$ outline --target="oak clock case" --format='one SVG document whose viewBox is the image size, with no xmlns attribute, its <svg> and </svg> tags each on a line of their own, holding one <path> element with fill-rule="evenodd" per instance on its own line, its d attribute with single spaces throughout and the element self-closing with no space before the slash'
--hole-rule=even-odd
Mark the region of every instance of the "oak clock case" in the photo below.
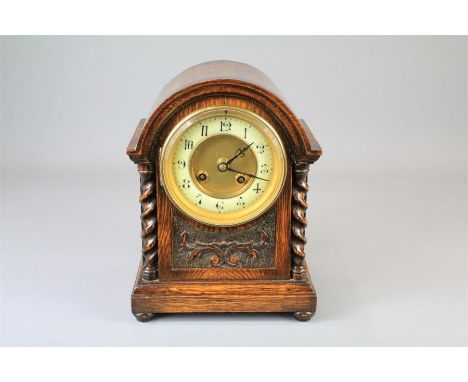
<svg viewBox="0 0 468 382">
<path fill-rule="evenodd" d="M 137 165 L 140 176 L 142 258 L 132 295 L 132 312 L 139 321 L 148 321 L 158 313 L 226 312 L 292 312 L 297 320 L 309 320 L 315 312 L 316 296 L 304 258 L 304 253 L 309 165 L 320 157 L 321 149 L 304 121 L 300 121 L 284 102 L 272 82 L 260 71 L 248 65 L 227 61 L 215 61 L 198 65 L 181 73 L 163 89 L 148 120 L 141 120 L 127 149 L 127 153 Z"/>
</svg>

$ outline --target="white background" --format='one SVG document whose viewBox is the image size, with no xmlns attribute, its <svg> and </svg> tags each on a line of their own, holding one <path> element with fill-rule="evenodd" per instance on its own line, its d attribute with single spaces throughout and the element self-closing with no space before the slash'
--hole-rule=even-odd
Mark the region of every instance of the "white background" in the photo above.
<svg viewBox="0 0 468 382">
<path fill-rule="evenodd" d="M 453 37 L 6 37 L 2 39 L 2 79 L 2 345 L 446 345 L 467 345 L 466 205 L 467 38 Z M 146 324 L 138 323 L 130 313 L 129 296 L 140 257 L 138 187 L 138 173 L 123 152 L 139 119 L 147 116 L 161 87 L 176 74 L 191 65 L 213 59 L 232 59 L 255 65 L 274 80 L 300 118 L 305 119 L 324 148 L 324 155 L 311 170 L 307 259 L 319 297 L 317 315 L 307 323 L 298 323 L 289 315 L 167 315 Z"/>
</svg>

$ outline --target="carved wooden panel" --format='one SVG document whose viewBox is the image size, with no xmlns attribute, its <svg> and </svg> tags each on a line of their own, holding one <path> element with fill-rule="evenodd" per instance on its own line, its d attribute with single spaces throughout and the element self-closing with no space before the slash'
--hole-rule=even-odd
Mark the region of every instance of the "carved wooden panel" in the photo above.
<svg viewBox="0 0 468 382">
<path fill-rule="evenodd" d="M 172 222 L 173 228 L 172 245 L 172 269 L 192 268 L 275 268 L 276 231 L 277 215 L 276 209 L 272 208 L 262 218 L 257 224 L 239 228 L 235 230 L 222 232 L 210 232 L 193 226 L 174 212 Z"/>
</svg>

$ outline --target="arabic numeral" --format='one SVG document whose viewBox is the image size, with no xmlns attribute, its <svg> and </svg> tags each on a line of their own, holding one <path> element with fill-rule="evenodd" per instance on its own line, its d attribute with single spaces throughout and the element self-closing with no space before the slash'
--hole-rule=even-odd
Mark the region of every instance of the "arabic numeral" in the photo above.
<svg viewBox="0 0 468 382">
<path fill-rule="evenodd" d="M 177 163 L 179 169 L 184 169 L 186 167 L 186 163 L 185 160 L 178 160 Z"/>
<path fill-rule="evenodd" d="M 182 188 L 187 189 L 191 187 L 191 181 L 187 179 L 183 179 L 182 186 Z"/>
<path fill-rule="evenodd" d="M 184 148 L 185 150 L 189 149 L 193 149 L 193 141 L 191 140 L 185 140 L 184 143 Z"/>
<path fill-rule="evenodd" d="M 222 201 L 218 201 L 215 206 L 217 207 L 215 208 L 219 211 L 217 212 L 221 212 L 224 208 L 223 204 L 225 203 Z"/>
<path fill-rule="evenodd" d="M 220 121 L 220 131 L 222 132 L 226 131 L 230 131 L 232 126 L 231 122 L 227 121 Z"/>
<path fill-rule="evenodd" d="M 245 203 L 243 199 L 243 197 L 239 197 L 239 198 L 236 204 L 238 204 L 236 205 L 242 208 L 245 208 Z"/>
<path fill-rule="evenodd" d="M 256 146 L 256 150 L 257 149 L 259 154 L 263 154 L 265 151 L 265 147 L 269 145 L 259 144 L 257 144 Z"/>
</svg>

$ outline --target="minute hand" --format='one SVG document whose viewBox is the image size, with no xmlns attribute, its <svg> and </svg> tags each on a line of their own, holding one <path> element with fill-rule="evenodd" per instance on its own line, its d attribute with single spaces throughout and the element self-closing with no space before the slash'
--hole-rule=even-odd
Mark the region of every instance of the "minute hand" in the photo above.
<svg viewBox="0 0 468 382">
<path fill-rule="evenodd" d="M 248 145 L 241 149 L 238 149 L 235 155 L 230 159 L 226 161 L 227 166 L 228 165 L 234 161 L 237 158 L 242 155 L 245 155 L 244 152 L 247 151 L 250 146 L 254 144 L 254 142 L 252 142 L 252 143 Z"/>
<path fill-rule="evenodd" d="M 253 174 L 247 173 L 228 167 L 227 170 L 230 171 L 238 173 L 254 178 L 266 181 L 270 181 L 269 180 L 259 177 Z"/>
</svg>

